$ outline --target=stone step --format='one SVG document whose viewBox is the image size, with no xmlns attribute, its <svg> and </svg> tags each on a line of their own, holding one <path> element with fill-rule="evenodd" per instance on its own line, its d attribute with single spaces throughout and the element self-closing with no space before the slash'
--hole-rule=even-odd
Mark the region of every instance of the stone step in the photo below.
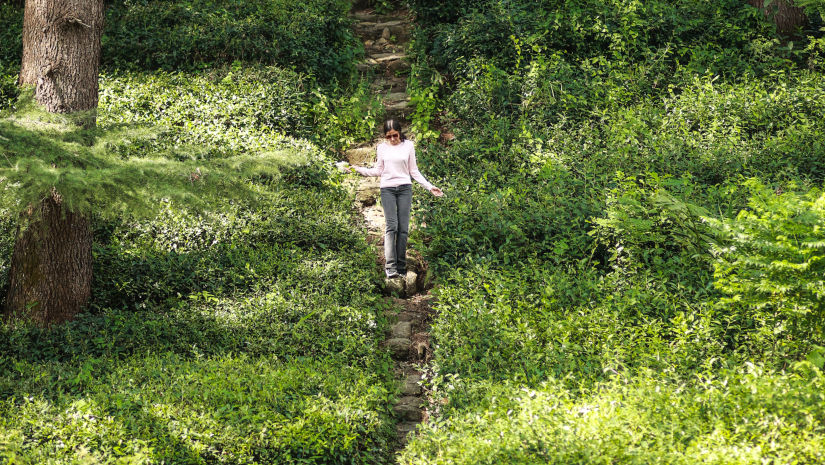
<svg viewBox="0 0 825 465">
<path fill-rule="evenodd" d="M 392 60 L 380 63 L 380 68 L 385 76 L 390 77 L 396 77 L 400 75 L 408 73 L 410 69 L 410 65 L 408 61 L 404 60 Z"/>
<path fill-rule="evenodd" d="M 358 72 L 363 74 L 373 72 L 377 70 L 377 66 L 375 65 L 371 65 L 367 63 L 363 62 L 361 62 L 356 64 L 356 69 Z"/>
<path fill-rule="evenodd" d="M 375 161 L 375 147 L 361 147 L 359 148 L 350 149 L 345 152 L 346 159 L 350 164 L 362 166 L 367 165 Z"/>
<path fill-rule="evenodd" d="M 414 313 L 410 312 L 400 312 L 397 316 L 398 321 L 403 321 L 412 322 L 416 320 L 418 316 Z"/>
<path fill-rule="evenodd" d="M 403 53 L 380 53 L 376 54 L 372 54 L 367 58 L 373 60 L 378 63 L 383 63 L 395 60 L 405 60 L 407 57 L 407 55 Z"/>
<path fill-rule="evenodd" d="M 423 401 L 419 397 L 411 396 L 405 396 L 400 398 L 393 408 L 394 413 L 400 420 L 415 421 L 420 421 L 422 418 L 422 412 L 420 407 Z"/>
<path fill-rule="evenodd" d="M 375 205 L 380 194 L 380 180 L 376 177 L 366 177 L 361 179 L 356 189 L 356 196 L 355 194 L 356 201 L 360 202 L 364 206 L 368 206 Z"/>
<path fill-rule="evenodd" d="M 402 383 L 401 393 L 405 396 L 419 396 L 422 392 L 422 387 L 420 386 L 421 376 L 416 374 L 412 374 L 407 376 Z"/>
<path fill-rule="evenodd" d="M 394 44 L 382 38 L 375 40 L 369 39 L 364 41 L 364 47 L 367 54 L 396 53 L 404 53 L 405 46 L 401 44 Z"/>
<path fill-rule="evenodd" d="M 419 423 L 417 422 L 401 422 L 396 425 L 396 430 L 400 433 L 407 434 L 416 430 Z"/>
<path fill-rule="evenodd" d="M 371 88 L 380 92 L 402 92 L 406 93 L 407 85 L 407 80 L 404 78 L 393 78 L 389 79 L 383 79 L 373 82 Z"/>
<path fill-rule="evenodd" d="M 384 102 L 390 102 L 395 103 L 403 101 L 409 101 L 410 97 L 406 92 L 402 91 L 398 91 L 389 93 L 384 96 Z"/>
<path fill-rule="evenodd" d="M 411 343 L 410 339 L 400 338 L 392 338 L 392 339 L 385 340 L 383 344 L 386 349 L 389 350 L 393 358 L 397 360 L 406 360 L 409 355 L 409 348 Z"/>
<path fill-rule="evenodd" d="M 356 24 L 355 29 L 356 35 L 363 40 L 366 39 L 377 40 L 382 38 L 388 41 L 398 43 L 407 42 L 410 38 L 410 32 L 409 28 L 404 21 L 391 21 L 382 23 L 362 22 Z"/>
<path fill-rule="evenodd" d="M 405 120 L 404 119 L 415 111 L 410 101 L 404 101 L 400 102 L 394 103 L 385 106 L 385 111 L 387 118 L 392 118 Z"/>
<path fill-rule="evenodd" d="M 410 439 L 411 435 L 410 433 L 414 433 L 418 424 L 417 422 L 404 422 L 400 423 L 396 426 L 397 436 L 397 440 L 400 446 L 402 447 L 406 446 Z"/>
<path fill-rule="evenodd" d="M 349 16 L 361 22 L 377 23 L 393 21 L 403 21 L 403 18 L 393 15 L 382 15 L 370 10 L 364 11 L 358 11 L 354 12 Z"/>
<path fill-rule="evenodd" d="M 390 331 L 392 338 L 398 338 L 409 339 L 412 335 L 412 327 L 410 322 L 399 322 L 391 327 Z"/>
</svg>

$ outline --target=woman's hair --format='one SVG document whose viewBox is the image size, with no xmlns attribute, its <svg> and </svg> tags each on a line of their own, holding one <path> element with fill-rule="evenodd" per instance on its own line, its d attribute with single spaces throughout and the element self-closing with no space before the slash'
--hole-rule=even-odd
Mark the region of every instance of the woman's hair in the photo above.
<svg viewBox="0 0 825 465">
<path fill-rule="evenodd" d="M 400 136 L 400 139 L 402 142 L 406 140 L 406 137 L 402 130 L 401 124 L 397 120 L 393 119 L 389 119 L 385 121 L 383 127 L 383 131 L 385 135 L 388 131 L 394 130 L 398 132 Z"/>
</svg>

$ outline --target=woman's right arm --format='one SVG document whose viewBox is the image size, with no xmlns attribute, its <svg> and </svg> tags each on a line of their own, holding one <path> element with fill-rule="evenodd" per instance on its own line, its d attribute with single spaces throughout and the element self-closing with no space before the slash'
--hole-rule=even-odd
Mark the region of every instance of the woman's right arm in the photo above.
<svg viewBox="0 0 825 465">
<path fill-rule="evenodd" d="M 376 156 L 376 162 L 373 168 L 367 168 L 353 165 L 352 168 L 357 172 L 363 176 L 369 177 L 372 176 L 379 176 L 383 173 L 384 167 L 384 163 L 382 155 L 381 157 L 381 152 L 379 149 Z"/>
</svg>

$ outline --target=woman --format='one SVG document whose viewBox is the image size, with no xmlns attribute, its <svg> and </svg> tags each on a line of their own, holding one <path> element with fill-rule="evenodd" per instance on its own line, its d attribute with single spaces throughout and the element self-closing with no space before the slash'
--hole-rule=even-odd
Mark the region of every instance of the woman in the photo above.
<svg viewBox="0 0 825 465">
<path fill-rule="evenodd" d="M 443 192 L 428 182 L 417 168 L 414 145 L 411 141 L 407 140 L 396 120 L 390 119 L 385 122 L 383 128 L 386 141 L 378 145 L 376 162 L 373 168 L 355 166 L 351 167 L 363 176 L 380 176 L 380 195 L 385 218 L 384 252 L 385 256 L 385 270 L 387 279 L 406 275 L 406 247 L 408 236 L 411 205 L 412 185 L 411 177 L 437 197 L 443 196 Z"/>
</svg>

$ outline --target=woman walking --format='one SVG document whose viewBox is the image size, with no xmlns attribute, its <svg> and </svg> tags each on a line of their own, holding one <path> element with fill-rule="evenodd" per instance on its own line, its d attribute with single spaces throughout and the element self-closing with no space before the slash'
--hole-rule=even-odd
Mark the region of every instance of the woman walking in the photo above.
<svg viewBox="0 0 825 465">
<path fill-rule="evenodd" d="M 412 182 L 411 177 L 437 197 L 443 196 L 443 192 L 426 180 L 417 167 L 414 144 L 405 137 L 398 122 L 392 118 L 384 123 L 383 130 L 386 140 L 377 147 L 376 163 L 372 169 L 356 166 L 351 167 L 363 176 L 380 176 L 380 194 L 385 220 L 384 250 L 385 260 L 385 270 L 387 279 L 406 275 L 406 245 L 408 240 L 412 190 Z"/>
</svg>

